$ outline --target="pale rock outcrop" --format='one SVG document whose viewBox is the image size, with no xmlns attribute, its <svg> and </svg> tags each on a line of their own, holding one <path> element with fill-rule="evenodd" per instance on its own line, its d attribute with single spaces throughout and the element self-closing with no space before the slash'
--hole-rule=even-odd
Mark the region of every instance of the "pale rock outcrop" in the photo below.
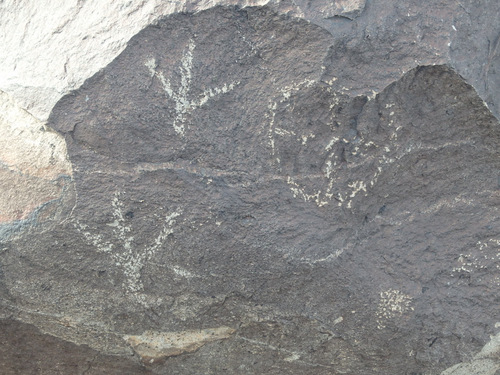
<svg viewBox="0 0 500 375">
<path fill-rule="evenodd" d="M 442 372 L 441 375 L 468 375 L 472 374 L 477 375 L 496 375 L 500 369 L 500 333 L 495 334 L 497 335 L 492 336 L 490 341 L 485 345 L 481 351 L 472 358 L 472 360 L 458 364 Z M 500 327 L 500 324 L 496 323 L 496 327 Z"/>
</svg>

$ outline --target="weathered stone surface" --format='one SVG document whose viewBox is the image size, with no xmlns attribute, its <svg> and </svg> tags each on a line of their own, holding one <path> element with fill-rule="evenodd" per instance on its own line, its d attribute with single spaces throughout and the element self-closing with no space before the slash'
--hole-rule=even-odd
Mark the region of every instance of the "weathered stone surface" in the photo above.
<svg viewBox="0 0 500 375">
<path fill-rule="evenodd" d="M 83 346 L 79 346 L 42 333 L 33 326 L 13 320 L 0 320 L 0 358 L 2 375 L 37 374 L 56 374 L 60 375 L 75 374 L 98 375 L 104 374 L 121 375 L 128 375 L 151 374 L 151 372 L 128 358 L 107 356 Z"/>
<path fill-rule="evenodd" d="M 150 364 L 164 360 L 168 357 L 177 356 L 181 354 L 193 352 L 197 350 L 208 343 L 229 338 L 236 330 L 228 327 L 219 327 L 212 329 L 206 329 L 193 331 L 173 332 L 160 332 L 148 331 L 141 335 L 137 336 L 125 336 L 125 340 L 132 346 L 135 352 L 137 352 L 141 359 L 146 364 Z"/>
<path fill-rule="evenodd" d="M 58 211 L 61 202 L 63 191 L 68 198 L 68 190 L 72 190 L 71 165 L 67 157 L 66 143 L 63 138 L 27 112 L 18 107 L 6 94 L 0 93 L 0 146 L 0 232 L 1 238 L 6 238 L 37 220 L 44 220 L 43 215 L 40 215 L 41 210 L 50 211 Z"/>
<path fill-rule="evenodd" d="M 495 115 L 499 117 L 498 74 L 500 59 L 497 20 L 500 9 L 500 3 L 493 1 L 480 2 L 476 0 L 460 1 L 431 0 L 424 8 L 418 0 L 369 2 L 365 0 L 305 1 L 254 0 L 172 1 L 150 0 L 66 1 L 62 4 L 48 0 L 19 2 L 6 0 L 0 4 L 0 23 L 4 32 L 0 34 L 0 42 L 4 51 L 0 64 L 0 89 L 14 97 L 19 105 L 41 120 L 46 120 L 55 103 L 64 95 L 80 86 L 88 78 L 110 63 L 126 46 L 130 38 L 146 26 L 169 14 L 181 12 L 197 12 L 217 5 L 260 6 L 267 4 L 278 12 L 305 19 L 320 25 L 337 37 L 337 44 L 343 47 L 340 51 L 345 59 L 338 68 L 347 75 L 343 84 L 345 88 L 363 91 L 380 90 L 410 69 L 423 64 L 450 63 L 473 84 L 480 95 L 488 104 Z"/>
<path fill-rule="evenodd" d="M 213 0 L 209 1 L 187 0 L 166 1 L 160 0 L 85 0 L 70 0 L 63 3 L 48 0 L 19 2 L 14 0 L 5 0 L 0 3 L 0 23 L 4 32 L 0 34 L 0 42 L 3 52 L 0 62 L 0 89 L 12 95 L 22 108 L 29 110 L 33 116 L 45 121 L 55 103 L 64 95 L 80 86 L 84 81 L 112 61 L 126 46 L 129 39 L 145 27 L 156 22 L 161 17 L 169 14 L 181 12 L 197 12 L 218 5 L 228 5 L 251 6 L 269 4 L 280 12 L 292 14 L 299 17 L 319 19 L 338 16 L 350 18 L 356 17 L 363 11 L 366 0 L 348 0 L 322 1 L 313 7 L 305 1 L 290 2 L 275 0 Z"/>
<path fill-rule="evenodd" d="M 1 203 L 7 208 L 4 225 L 18 225 L 0 233 L 0 316 L 37 326 L 44 334 L 40 340 L 56 340 L 85 364 L 88 353 L 98 353 L 103 367 L 135 369 L 142 356 L 142 371 L 159 374 L 457 374 L 473 373 L 494 375 L 499 369 L 498 344 L 500 265 L 499 197 L 500 125 L 494 115 L 496 46 L 487 51 L 488 69 L 464 50 L 463 44 L 474 36 L 465 29 L 475 19 L 494 20 L 470 4 L 433 1 L 430 8 L 404 3 L 343 1 L 317 5 L 296 1 L 293 7 L 285 2 L 263 7 L 217 7 L 201 12 L 169 15 L 135 35 L 118 57 L 57 103 L 45 128 L 57 131 L 39 145 L 58 142 L 57 163 L 30 153 L 0 153 L 8 168 L 41 179 Z M 16 120 L 2 123 L 11 140 L 42 139 L 34 128 L 26 138 L 13 131 Z M 484 8 L 493 13 L 498 5 L 488 2 Z M 105 66 L 119 48 L 102 58 Z M 32 325 L 21 328 L 39 338 Z M 6 355 L 5 368 L 16 368 Z M 53 182 L 68 175 L 59 186 Z M 478 40 L 475 48 L 485 53 Z"/>
<path fill-rule="evenodd" d="M 496 375 L 500 369 L 499 359 L 500 351 L 500 334 L 496 334 L 495 336 L 491 336 L 491 340 L 484 346 L 482 350 L 469 361 L 458 364 L 442 372 L 442 375 L 466 375 L 470 374 L 485 375 Z"/>
</svg>

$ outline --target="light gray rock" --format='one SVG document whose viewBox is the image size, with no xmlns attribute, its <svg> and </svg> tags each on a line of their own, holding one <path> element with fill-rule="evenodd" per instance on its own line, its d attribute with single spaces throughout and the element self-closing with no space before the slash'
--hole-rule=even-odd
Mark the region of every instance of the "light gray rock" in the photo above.
<svg viewBox="0 0 500 375">
<path fill-rule="evenodd" d="M 473 357 L 473 359 L 467 362 L 458 364 L 442 372 L 442 375 L 467 375 L 471 374 L 482 375 L 495 375 L 500 369 L 500 364 L 499 360 L 500 352 L 500 334 L 496 334 L 495 336 L 491 336 L 491 340 L 483 348 L 478 354 Z M 498 323 L 496 327 L 500 326 Z"/>
</svg>

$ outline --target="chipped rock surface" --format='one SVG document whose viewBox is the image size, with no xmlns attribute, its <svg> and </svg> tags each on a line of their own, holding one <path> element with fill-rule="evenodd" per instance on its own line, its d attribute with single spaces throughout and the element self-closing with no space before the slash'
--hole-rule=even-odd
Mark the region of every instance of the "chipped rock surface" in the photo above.
<svg viewBox="0 0 500 375">
<path fill-rule="evenodd" d="M 180 354 L 194 352 L 207 343 L 229 338 L 228 337 L 236 331 L 228 327 L 220 327 L 212 329 L 205 329 L 197 331 L 171 332 L 158 332 L 148 331 L 141 335 L 137 336 L 125 336 L 125 340 L 129 343 L 138 354 L 143 362 L 150 364 L 164 359 L 168 357 L 180 355 Z"/>
<path fill-rule="evenodd" d="M 378 374 L 495 375 L 499 368 L 500 206 L 499 39 L 499 2 L 433 0 L 425 6 L 414 0 L 396 2 L 380 0 L 217 2 L 110 1 L 105 5 L 90 0 L 74 2 L 0 2 L 0 15 L 4 58 L 0 59 L 0 292 L 0 369 L 2 374 L 44 373 L 123 374 Z"/>
</svg>

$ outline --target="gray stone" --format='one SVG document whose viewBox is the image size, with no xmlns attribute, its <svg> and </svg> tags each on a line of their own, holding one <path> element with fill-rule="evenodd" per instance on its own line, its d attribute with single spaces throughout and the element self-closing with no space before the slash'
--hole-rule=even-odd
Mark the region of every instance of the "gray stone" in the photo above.
<svg viewBox="0 0 500 375">
<path fill-rule="evenodd" d="M 55 104 L 44 130 L 51 139 L 32 131 L 26 139 L 40 139 L 35 150 L 50 142 L 58 145 L 53 159 L 20 153 L 3 169 L 31 182 L 4 201 L 9 213 L 0 225 L 0 316 L 6 329 L 0 363 L 12 373 L 26 371 L 9 353 L 18 350 L 34 351 L 29 341 L 66 346 L 71 366 L 109 373 L 200 374 L 494 374 L 499 370 L 498 341 L 500 266 L 499 196 L 500 126 L 497 118 L 496 41 L 481 47 L 480 39 L 494 30 L 480 31 L 476 40 L 468 25 L 477 18 L 493 24 L 496 4 L 488 3 L 480 10 L 472 4 L 435 1 L 428 9 L 409 1 L 403 3 L 346 1 L 333 3 L 336 9 L 296 2 L 293 12 L 286 2 L 265 7 L 217 7 L 194 13 L 172 14 L 141 30 L 113 61 Z M 463 47 L 471 38 L 484 57 L 478 60 Z M 22 330 L 24 341 L 14 341 L 15 331 Z M 9 139 L 22 140 L 14 130 Z"/>
</svg>

